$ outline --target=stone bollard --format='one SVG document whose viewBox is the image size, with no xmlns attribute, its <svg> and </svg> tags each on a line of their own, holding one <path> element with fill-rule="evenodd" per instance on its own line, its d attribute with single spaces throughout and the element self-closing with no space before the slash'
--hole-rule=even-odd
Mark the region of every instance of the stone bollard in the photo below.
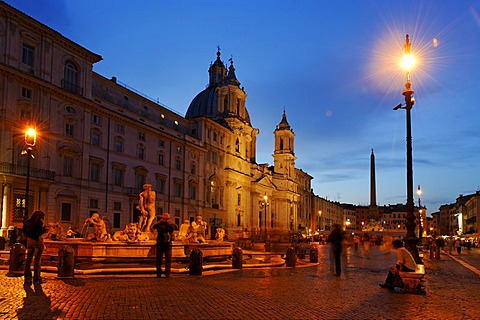
<svg viewBox="0 0 480 320">
<path fill-rule="evenodd" d="M 298 249 L 297 255 L 299 259 L 305 259 L 306 255 L 306 250 L 304 245 L 303 244 L 299 246 Z"/>
<path fill-rule="evenodd" d="M 70 278 L 74 278 L 75 256 L 74 250 L 71 246 L 65 245 L 59 249 L 58 254 L 58 271 L 57 278 L 61 279 Z"/>
<path fill-rule="evenodd" d="M 0 237 L 0 250 L 5 250 L 6 246 L 6 241 L 5 237 L 1 236 Z"/>
<path fill-rule="evenodd" d="M 12 226 L 10 226 L 9 228 L 8 226 L 7 234 L 9 239 L 9 243 L 8 245 L 12 248 L 17 241 L 17 228 Z"/>
<path fill-rule="evenodd" d="M 265 244 L 265 252 L 270 252 L 271 250 L 271 244 L 269 240 L 267 240 Z"/>
<path fill-rule="evenodd" d="M 286 267 L 295 267 L 296 263 L 296 255 L 295 248 L 293 247 L 288 247 L 286 253 Z"/>
<path fill-rule="evenodd" d="M 196 248 L 191 251 L 190 255 L 189 274 L 190 275 L 195 275 L 200 276 L 202 275 L 203 265 L 203 253 L 197 248 Z"/>
<path fill-rule="evenodd" d="M 316 244 L 311 244 L 309 249 L 310 253 L 309 252 L 310 263 L 318 263 L 319 258 L 318 255 L 319 255 L 318 248 Z"/>
<path fill-rule="evenodd" d="M 236 247 L 233 249 L 232 258 L 232 268 L 235 269 L 242 269 L 243 265 L 243 252 L 241 248 L 240 247 Z"/>
<path fill-rule="evenodd" d="M 16 243 L 11 247 L 10 251 L 9 266 L 9 270 L 7 274 L 6 275 L 10 277 L 17 277 L 22 276 L 24 275 L 25 261 L 25 255 L 26 251 L 25 247 L 21 244 L 20 243 Z"/>
</svg>

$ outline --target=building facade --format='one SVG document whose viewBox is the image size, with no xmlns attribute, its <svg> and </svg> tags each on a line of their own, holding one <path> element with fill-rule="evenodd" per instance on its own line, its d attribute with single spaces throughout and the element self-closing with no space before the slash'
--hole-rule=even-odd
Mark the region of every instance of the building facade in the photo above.
<svg viewBox="0 0 480 320">
<path fill-rule="evenodd" d="M 79 231 L 87 218 L 96 212 L 108 220 L 112 231 L 124 228 L 127 223 L 137 221 L 140 213 L 136 208 L 143 185 L 149 183 L 156 192 L 156 215 L 169 211 L 177 224 L 201 214 L 209 224 L 209 234 L 213 237 L 215 228 L 222 226 L 232 238 L 244 229 L 293 231 L 310 227 L 313 219 L 311 176 L 295 167 L 294 133 L 288 122 L 285 110 L 274 132 L 273 165 L 256 163 L 256 140 L 259 130 L 253 127 L 246 105 L 247 94 L 237 78 L 232 59 L 227 69 L 218 49 L 216 61 L 209 66 L 209 86 L 193 99 L 184 117 L 113 78 L 108 79 L 93 71 L 94 64 L 102 60 L 101 56 L 66 38 L 56 31 L 2 2 L 0 6 L 0 132 L 0 174 L 2 185 L 0 208 L 2 235 L 10 225 L 20 227 L 24 216 L 38 209 L 46 212 L 46 223 L 60 222 Z M 30 126 L 36 129 L 37 139 L 32 151 L 34 158 L 28 161 L 22 153 L 25 149 L 24 131 Z M 29 181 L 29 191 L 26 195 L 27 176 Z"/>
<path fill-rule="evenodd" d="M 480 226 L 480 191 L 476 191 L 475 193 L 466 195 L 461 194 L 456 199 L 455 203 L 447 204 L 440 206 L 439 211 L 433 214 L 432 215 L 436 228 L 435 230 L 437 234 L 454 236 L 452 235 L 471 234 L 478 234 Z"/>
</svg>

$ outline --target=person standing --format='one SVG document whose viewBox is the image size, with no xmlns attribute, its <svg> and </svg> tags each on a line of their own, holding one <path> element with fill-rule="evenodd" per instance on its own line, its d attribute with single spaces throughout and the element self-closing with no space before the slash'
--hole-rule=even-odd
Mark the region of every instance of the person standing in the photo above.
<svg viewBox="0 0 480 320">
<path fill-rule="evenodd" d="M 461 240 L 458 238 L 457 238 L 454 243 L 454 246 L 459 256 L 461 253 L 461 249 L 462 251 L 461 244 Z"/>
<path fill-rule="evenodd" d="M 370 257 L 370 253 L 371 239 L 369 234 L 367 233 L 365 233 L 363 237 L 364 254 L 367 259 L 371 258 Z"/>
<path fill-rule="evenodd" d="M 41 211 L 35 211 L 30 218 L 24 221 L 23 227 L 23 231 L 27 238 L 27 254 L 24 271 L 24 285 L 32 285 L 32 277 L 31 266 L 33 258 L 34 260 L 34 266 L 33 281 L 37 283 L 46 283 L 45 279 L 41 278 L 41 259 L 44 248 L 44 244 L 42 236 L 49 229 L 43 225 L 43 220 L 46 214 Z"/>
<path fill-rule="evenodd" d="M 165 256 L 165 269 L 164 274 L 166 278 L 170 277 L 171 269 L 172 243 L 174 230 L 178 227 L 170 218 L 170 215 L 167 213 L 163 213 L 159 222 L 154 225 L 153 229 L 157 231 L 156 250 L 156 277 L 160 278 L 162 274 L 162 264 L 163 256 Z"/>
<path fill-rule="evenodd" d="M 335 266 L 335 275 L 340 277 L 341 273 L 341 261 L 342 245 L 344 238 L 343 231 L 342 233 L 341 226 L 338 224 L 334 224 L 333 229 L 328 237 L 328 241 L 330 242 L 331 246 L 331 250 L 333 254 L 333 262 L 332 262 Z"/>
</svg>

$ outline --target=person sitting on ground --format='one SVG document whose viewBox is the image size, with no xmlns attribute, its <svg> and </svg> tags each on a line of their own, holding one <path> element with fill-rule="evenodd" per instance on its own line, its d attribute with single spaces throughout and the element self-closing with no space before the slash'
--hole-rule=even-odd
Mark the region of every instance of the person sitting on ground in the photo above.
<svg viewBox="0 0 480 320">
<path fill-rule="evenodd" d="M 399 271 L 408 272 L 414 272 L 417 266 L 413 257 L 407 249 L 403 247 L 403 242 L 400 240 L 394 240 L 392 243 L 393 248 L 396 250 L 397 258 L 397 262 L 395 267 L 390 268 L 389 272 L 385 281 L 385 283 L 379 285 L 383 288 L 388 288 L 392 289 L 396 286 L 400 286 L 395 282 L 399 281 L 401 284 L 401 279 L 399 275 Z"/>
<path fill-rule="evenodd" d="M 67 229 L 67 238 L 76 238 L 78 236 L 78 232 L 75 232 L 72 227 L 69 227 L 68 231 Z"/>
</svg>

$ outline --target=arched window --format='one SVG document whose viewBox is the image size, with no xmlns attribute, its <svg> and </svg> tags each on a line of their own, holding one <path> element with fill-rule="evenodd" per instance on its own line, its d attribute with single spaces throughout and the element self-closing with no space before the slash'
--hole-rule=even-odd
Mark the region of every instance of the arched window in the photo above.
<svg viewBox="0 0 480 320">
<path fill-rule="evenodd" d="M 64 85 L 63 87 L 67 90 L 75 93 L 79 93 L 78 82 L 78 71 L 75 65 L 71 62 L 66 62 L 64 68 Z"/>
<path fill-rule="evenodd" d="M 198 185 L 196 181 L 190 180 L 188 184 L 189 199 L 195 200 L 197 197 L 197 187 Z"/>
<path fill-rule="evenodd" d="M 137 158 L 141 160 L 145 160 L 145 146 L 142 144 L 138 144 L 137 149 Z"/>
<path fill-rule="evenodd" d="M 116 137 L 115 140 L 115 152 L 122 153 L 123 153 L 124 149 L 124 139 L 121 137 Z"/>
<path fill-rule="evenodd" d="M 239 117 L 240 115 L 240 99 L 237 99 L 237 108 L 236 112 Z"/>
<path fill-rule="evenodd" d="M 143 186 L 146 182 L 146 176 L 142 173 L 137 173 L 136 176 L 136 189 L 138 190 L 142 190 L 143 188 Z"/>
<path fill-rule="evenodd" d="M 241 215 L 239 212 L 237 215 L 237 227 L 240 227 L 241 225 Z"/>
<path fill-rule="evenodd" d="M 223 202 L 223 198 L 222 193 L 223 193 L 223 189 L 221 186 L 221 184 L 215 176 L 211 176 L 206 187 L 207 195 L 207 203 L 211 203 L 212 208 L 214 208 L 218 209 L 222 203 Z"/>
<path fill-rule="evenodd" d="M 139 167 L 134 168 L 135 172 L 135 186 L 137 190 L 137 192 L 139 192 L 143 191 L 143 186 L 146 182 L 148 171 L 145 167 L 141 166 L 137 166 Z"/>
<path fill-rule="evenodd" d="M 240 147 L 239 146 L 239 140 L 240 139 L 236 138 L 235 147 L 235 151 L 238 152 L 239 152 Z"/>
<path fill-rule="evenodd" d="M 192 174 L 196 174 L 196 164 L 195 162 L 191 162 L 190 169 L 190 173 Z"/>
</svg>

